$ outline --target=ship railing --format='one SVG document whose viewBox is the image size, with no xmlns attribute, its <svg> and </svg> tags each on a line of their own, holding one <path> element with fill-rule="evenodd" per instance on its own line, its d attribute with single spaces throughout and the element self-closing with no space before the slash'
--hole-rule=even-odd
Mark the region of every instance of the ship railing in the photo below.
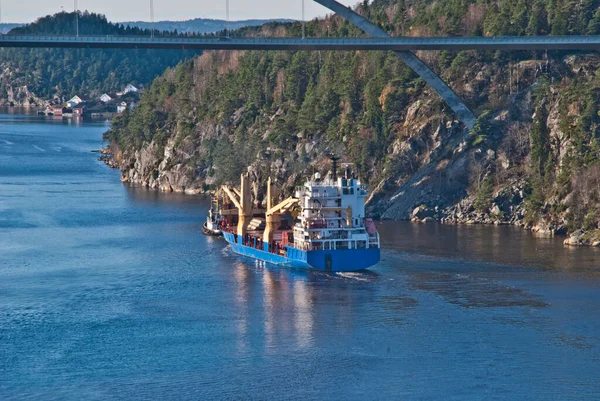
<svg viewBox="0 0 600 401">
<path fill-rule="evenodd" d="M 376 234 L 369 234 L 369 243 L 368 241 L 369 248 L 379 248 L 380 246 L 380 238 L 379 233 L 374 233 Z"/>
<path fill-rule="evenodd" d="M 303 187 L 302 189 L 296 189 L 296 193 L 299 198 L 304 196 L 309 197 L 315 199 L 335 199 L 340 197 L 339 191 L 312 191 Z"/>
<path fill-rule="evenodd" d="M 363 225 L 353 226 L 351 227 L 346 225 L 343 218 L 327 218 L 327 222 L 314 223 L 309 225 L 306 221 L 302 224 L 295 225 L 295 228 L 303 229 L 308 230 L 323 230 L 351 232 L 362 232 L 366 231 L 365 226 Z"/>
<path fill-rule="evenodd" d="M 351 238 L 347 234 L 343 235 L 336 235 L 334 234 L 326 236 L 318 237 L 317 236 L 309 238 L 312 240 L 320 241 L 321 240 L 344 240 L 349 239 Z"/>
<path fill-rule="evenodd" d="M 303 227 L 307 229 L 323 229 L 327 228 L 328 224 L 327 220 L 323 218 L 308 218 L 304 220 L 304 222 Z"/>
</svg>

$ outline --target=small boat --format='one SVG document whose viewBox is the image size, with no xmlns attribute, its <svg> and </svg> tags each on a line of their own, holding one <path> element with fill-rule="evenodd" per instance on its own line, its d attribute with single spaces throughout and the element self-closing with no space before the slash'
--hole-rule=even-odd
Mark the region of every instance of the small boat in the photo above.
<svg viewBox="0 0 600 401">
<path fill-rule="evenodd" d="M 220 228 L 220 215 L 218 209 L 218 205 L 215 205 L 214 206 L 214 202 L 211 202 L 211 209 L 209 210 L 209 214 L 206 221 L 203 225 L 203 234 L 211 236 L 221 236 L 222 232 Z M 215 206 L 217 207 L 217 209 L 214 209 Z"/>
<path fill-rule="evenodd" d="M 214 226 L 212 222 L 208 221 L 203 224 L 203 232 L 205 235 L 214 236 L 220 236 L 222 235 L 222 231 L 218 228 L 214 228 Z"/>
</svg>

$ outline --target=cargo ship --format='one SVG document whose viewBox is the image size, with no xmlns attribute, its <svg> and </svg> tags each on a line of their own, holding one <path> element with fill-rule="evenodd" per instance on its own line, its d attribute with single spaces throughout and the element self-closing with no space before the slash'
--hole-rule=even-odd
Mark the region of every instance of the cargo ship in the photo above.
<svg viewBox="0 0 600 401">
<path fill-rule="evenodd" d="M 380 261 L 380 238 L 373 220 L 365 217 L 365 199 L 368 194 L 366 186 L 353 176 L 348 167 L 343 177 L 337 177 L 336 159 L 333 159 L 333 173 L 322 179 L 319 172 L 295 189 L 295 195 L 275 204 L 276 199 L 282 199 L 271 179 L 267 183 L 266 208 L 261 208 L 262 202 L 253 202 L 249 173 L 242 174 L 240 189 L 224 185 L 219 192 L 221 197 L 219 213 L 221 217 L 220 228 L 225 239 L 235 253 L 276 265 L 298 269 L 311 269 L 329 272 L 347 272 L 365 270 Z"/>
</svg>

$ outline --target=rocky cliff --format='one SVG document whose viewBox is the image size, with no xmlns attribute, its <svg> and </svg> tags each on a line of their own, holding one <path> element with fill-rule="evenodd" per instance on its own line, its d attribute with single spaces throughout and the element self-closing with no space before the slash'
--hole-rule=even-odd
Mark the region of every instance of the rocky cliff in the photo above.
<svg viewBox="0 0 600 401">
<path fill-rule="evenodd" d="M 10 67 L 5 67 L 0 74 L 0 106 L 43 107 L 47 102 L 39 98 L 30 88 L 23 79 L 22 79 L 16 75 L 14 70 L 13 72 Z"/>
</svg>

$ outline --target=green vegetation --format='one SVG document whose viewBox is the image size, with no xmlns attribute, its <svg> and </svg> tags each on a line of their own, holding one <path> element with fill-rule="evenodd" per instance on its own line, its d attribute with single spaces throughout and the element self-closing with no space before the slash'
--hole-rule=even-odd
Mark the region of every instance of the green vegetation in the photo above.
<svg viewBox="0 0 600 401">
<path fill-rule="evenodd" d="M 588 242 L 591 243 L 600 242 L 600 229 L 593 229 L 593 230 L 586 232 L 582 237 L 583 240 Z"/>
<path fill-rule="evenodd" d="M 483 212 L 487 211 L 490 207 L 491 203 L 493 199 L 493 190 L 494 188 L 491 179 L 485 179 L 481 184 L 476 194 L 476 198 L 474 206 L 479 212 Z"/>
<path fill-rule="evenodd" d="M 127 83 L 148 84 L 168 67 L 175 65 L 184 59 L 192 57 L 198 52 L 165 50 L 159 50 L 49 49 L 22 49 L 0 49 L 0 65 L 5 73 L 0 73 L 0 97 L 7 98 L 8 89 L 26 85 L 29 90 L 39 97 L 49 99 L 56 97 L 70 97 L 76 94 L 94 94 L 122 90 Z M 11 30 L 9 34 L 29 35 L 38 34 L 72 35 L 75 31 L 75 14 L 64 12 L 38 19 L 35 23 Z M 150 35 L 149 31 L 109 23 L 103 15 L 84 12 L 80 14 L 80 35 Z M 169 33 L 163 32 L 157 34 L 166 35 Z"/>
<path fill-rule="evenodd" d="M 492 129 L 490 120 L 491 114 L 489 110 L 486 110 L 481 113 L 476 122 L 473 128 L 470 133 L 472 139 L 471 146 L 477 146 L 482 144 L 486 141 L 489 134 Z"/>
</svg>

